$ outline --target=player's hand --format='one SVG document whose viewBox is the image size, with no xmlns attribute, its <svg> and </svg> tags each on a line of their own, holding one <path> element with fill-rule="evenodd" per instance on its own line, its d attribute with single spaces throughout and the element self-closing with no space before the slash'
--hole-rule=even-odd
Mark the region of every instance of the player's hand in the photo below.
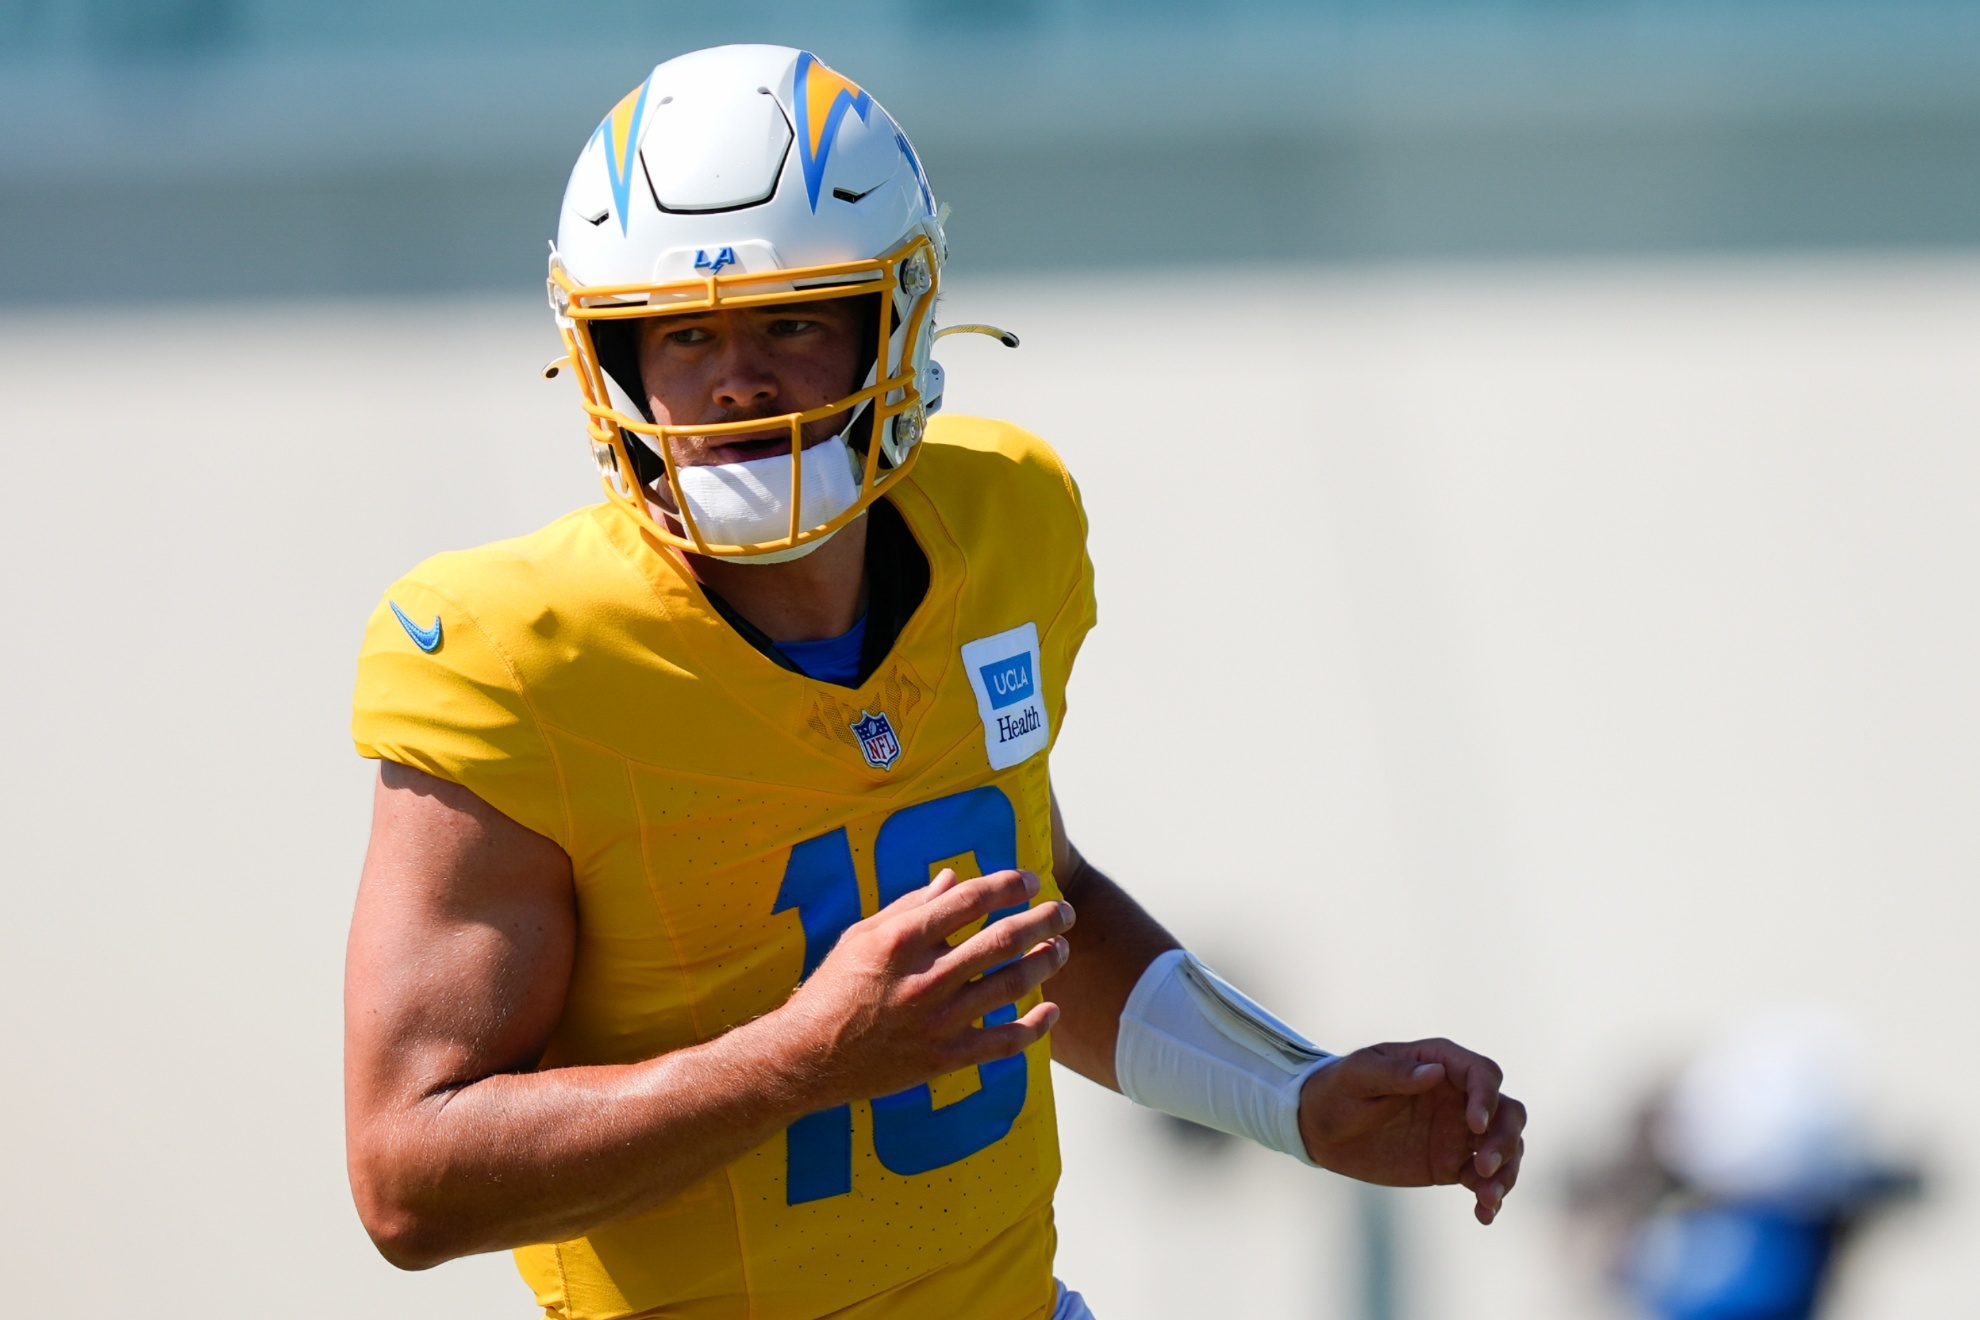
<svg viewBox="0 0 1980 1320">
<path fill-rule="evenodd" d="M 993 911 L 1029 903 L 1039 892 L 1039 879 L 1030 872 L 1006 871 L 961 882 L 946 869 L 934 881 L 846 930 L 832 951 L 779 1012 L 795 1030 L 811 1063 L 822 1106 L 890 1094 L 966 1067 L 1018 1054 L 1043 1036 L 1060 1015 L 1057 1005 L 1043 1001 L 1013 1022 L 987 1027 L 974 1025 L 988 1012 L 1018 1001 L 1064 965 L 1069 947 L 1061 936 L 1074 922 L 1072 907 L 1063 901 L 1043 903 L 990 925 L 952 947 L 949 938 Z"/>
<path fill-rule="evenodd" d="M 1320 1070 L 1303 1086 L 1298 1125 L 1310 1156 L 1325 1168 L 1363 1181 L 1394 1186 L 1417 1186 L 1461 1183 L 1476 1195 L 1475 1215 L 1482 1224 L 1491 1224 L 1518 1178 L 1524 1147 L 1525 1106 L 1500 1092 L 1501 1071 L 1493 1061 L 1443 1039 L 1377 1045 L 1350 1054 Z"/>
</svg>

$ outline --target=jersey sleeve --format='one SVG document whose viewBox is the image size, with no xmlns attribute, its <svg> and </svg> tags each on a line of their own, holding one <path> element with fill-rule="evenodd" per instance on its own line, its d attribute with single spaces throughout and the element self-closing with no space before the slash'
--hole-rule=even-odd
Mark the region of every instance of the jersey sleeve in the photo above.
<svg viewBox="0 0 1980 1320">
<path fill-rule="evenodd" d="M 1046 628 L 1044 641 L 1048 671 L 1061 676 L 1059 709 L 1053 712 L 1055 721 L 1064 719 L 1064 681 L 1070 678 L 1074 663 L 1085 638 L 1097 622 L 1097 604 L 1094 587 L 1094 570 L 1087 544 L 1088 522 L 1076 483 L 1061 468 L 1077 527 L 1076 541 L 1068 557 L 1069 585 L 1057 612 Z"/>
<path fill-rule="evenodd" d="M 351 728 L 359 755 L 398 762 L 463 786 L 512 819 L 570 850 L 570 833 L 562 783 L 553 751 L 532 709 L 516 665 L 478 618 L 447 592 L 415 575 L 395 584 L 370 617 L 359 659 Z"/>
</svg>

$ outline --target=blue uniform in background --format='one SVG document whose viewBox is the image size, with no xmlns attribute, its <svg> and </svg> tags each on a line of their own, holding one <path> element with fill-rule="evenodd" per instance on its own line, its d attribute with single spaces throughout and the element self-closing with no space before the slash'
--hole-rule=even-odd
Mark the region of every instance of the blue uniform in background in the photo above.
<svg viewBox="0 0 1980 1320">
<path fill-rule="evenodd" d="M 1808 1320 L 1813 1316 L 1840 1227 L 1834 1214 L 1759 1203 L 1733 1203 L 1670 1211 L 1654 1216 L 1641 1228 L 1630 1254 L 1627 1279 L 1630 1291 L 1647 1311 L 1663 1320 Z"/>
</svg>

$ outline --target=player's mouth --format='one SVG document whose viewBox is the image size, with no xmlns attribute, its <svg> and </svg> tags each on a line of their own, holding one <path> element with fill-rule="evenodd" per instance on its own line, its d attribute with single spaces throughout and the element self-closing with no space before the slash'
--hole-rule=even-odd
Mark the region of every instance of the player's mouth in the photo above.
<svg viewBox="0 0 1980 1320">
<path fill-rule="evenodd" d="M 790 452 L 791 443 L 788 431 L 777 434 L 726 440 L 722 443 L 709 445 L 704 452 L 711 463 L 730 464 L 747 462 Z"/>
<path fill-rule="evenodd" d="M 790 432 L 787 425 L 779 425 L 754 435 L 708 437 L 700 453 L 700 462 L 711 464 L 737 464 L 789 453 L 791 447 Z M 804 442 L 806 449 L 829 437 L 807 434 Z"/>
</svg>

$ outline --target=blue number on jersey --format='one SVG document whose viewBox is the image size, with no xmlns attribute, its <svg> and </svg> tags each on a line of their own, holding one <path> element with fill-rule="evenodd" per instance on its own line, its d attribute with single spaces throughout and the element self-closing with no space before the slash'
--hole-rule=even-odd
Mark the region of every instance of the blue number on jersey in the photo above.
<svg viewBox="0 0 1980 1320">
<path fill-rule="evenodd" d="M 978 1066 L 979 1090 L 937 1110 L 927 1083 L 872 1100 L 875 1151 L 882 1165 L 898 1175 L 915 1175 L 954 1163 L 1003 1139 L 1025 1104 L 1028 1083 L 1026 1059 L 1021 1055 Z M 1016 821 L 1010 800 L 995 786 L 985 786 L 899 810 L 882 823 L 874 849 L 880 906 L 884 907 L 929 882 L 928 866 L 943 859 L 972 852 L 983 874 L 1016 868 Z M 796 909 L 806 938 L 802 977 L 811 976 L 847 927 L 861 918 L 858 879 L 844 828 L 794 846 L 773 912 Z M 839 1106 L 803 1117 L 787 1129 L 787 1203 L 794 1204 L 846 1194 L 851 1190 L 851 1107 Z M 1013 1004 L 985 1015 L 985 1026 L 1011 1022 L 1018 1016 Z M 986 925 L 1026 910 L 1021 904 L 989 913 Z"/>
<path fill-rule="evenodd" d="M 847 927 L 861 919 L 858 880 L 844 827 L 793 847 L 773 912 L 797 909 L 805 938 L 805 954 L 800 980 L 810 977 Z M 787 1202 L 793 1204 L 845 1194 L 851 1190 L 852 1128 L 850 1106 L 842 1105 L 800 1118 L 787 1129 Z"/>
</svg>

